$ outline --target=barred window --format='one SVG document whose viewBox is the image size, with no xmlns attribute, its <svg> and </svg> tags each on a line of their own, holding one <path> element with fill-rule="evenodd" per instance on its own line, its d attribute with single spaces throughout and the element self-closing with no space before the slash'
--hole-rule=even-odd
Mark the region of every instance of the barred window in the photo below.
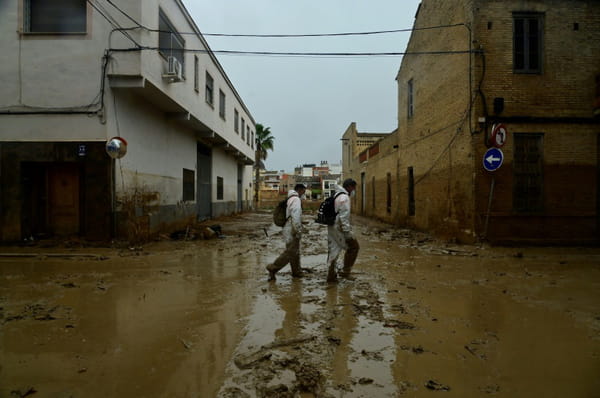
<svg viewBox="0 0 600 398">
<path fill-rule="evenodd" d="M 513 208 L 516 213 L 534 213 L 543 211 L 543 134 L 526 134 L 523 133 L 519 134 L 514 134 L 513 185 Z"/>
</svg>

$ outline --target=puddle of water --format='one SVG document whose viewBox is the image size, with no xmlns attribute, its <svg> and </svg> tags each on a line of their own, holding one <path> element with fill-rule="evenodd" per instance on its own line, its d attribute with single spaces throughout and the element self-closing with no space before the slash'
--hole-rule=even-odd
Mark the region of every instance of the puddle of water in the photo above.
<svg viewBox="0 0 600 398">
<path fill-rule="evenodd" d="M 45 397 L 57 394 L 92 397 L 121 396 L 214 396 L 221 383 L 223 371 L 239 338 L 243 324 L 238 321 L 250 311 L 253 298 L 247 289 L 240 289 L 240 281 L 246 281 L 251 275 L 240 257 L 223 256 L 216 247 L 210 250 L 172 255 L 124 257 L 113 256 L 108 261 L 35 260 L 2 262 L 0 273 L 0 303 L 5 319 L 0 336 L 2 363 L 0 374 L 0 396 L 9 396 L 12 390 L 24 392 L 32 387 Z M 38 303 L 38 313 L 30 316 L 25 309 L 29 305 Z M 5 320 L 25 315 L 23 319 Z"/>
</svg>

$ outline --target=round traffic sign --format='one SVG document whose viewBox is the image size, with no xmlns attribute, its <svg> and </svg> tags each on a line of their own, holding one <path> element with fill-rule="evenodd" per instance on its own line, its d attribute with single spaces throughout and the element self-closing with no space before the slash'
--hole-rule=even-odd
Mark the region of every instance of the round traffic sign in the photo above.
<svg viewBox="0 0 600 398">
<path fill-rule="evenodd" d="M 495 124 L 492 129 L 491 140 L 492 145 L 498 148 L 502 147 L 506 142 L 508 133 L 505 125 L 501 123 L 497 124 Z"/>
<path fill-rule="evenodd" d="M 498 169 L 502 165 L 503 161 L 503 152 L 498 148 L 489 148 L 485 153 L 483 157 L 483 165 L 485 170 L 490 171 L 494 171 Z"/>
</svg>

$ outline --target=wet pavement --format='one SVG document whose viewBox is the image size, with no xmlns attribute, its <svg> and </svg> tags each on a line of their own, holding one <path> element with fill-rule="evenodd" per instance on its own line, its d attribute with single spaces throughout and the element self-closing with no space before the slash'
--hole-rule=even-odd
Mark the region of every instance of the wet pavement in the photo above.
<svg viewBox="0 0 600 398">
<path fill-rule="evenodd" d="M 0 397 L 432 397 L 599 397 L 600 389 L 600 248 L 497 248 L 444 244 L 421 234 L 355 218 L 361 250 L 354 272 L 355 279 L 326 284 L 326 229 L 305 216 L 308 233 L 303 237 L 302 260 L 305 276 L 294 280 L 286 266 L 274 282 L 268 282 L 264 267 L 283 250 L 279 229 L 270 223 L 269 214 L 259 213 L 218 220 L 224 234 L 222 239 L 154 242 L 138 249 L 45 247 L 0 248 Z"/>
</svg>

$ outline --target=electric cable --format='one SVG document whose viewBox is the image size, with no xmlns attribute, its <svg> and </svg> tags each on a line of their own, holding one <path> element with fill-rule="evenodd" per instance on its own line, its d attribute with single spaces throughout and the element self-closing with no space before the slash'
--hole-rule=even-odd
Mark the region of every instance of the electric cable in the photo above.
<svg viewBox="0 0 600 398">
<path fill-rule="evenodd" d="M 228 50 L 187 49 L 181 49 L 178 51 L 193 53 L 212 53 L 226 55 L 247 55 L 270 56 L 286 56 L 309 57 L 355 57 L 378 56 L 394 56 L 417 55 L 449 55 L 473 53 L 473 50 L 459 50 L 437 51 L 403 52 L 287 52 L 265 51 L 250 51 Z M 167 51 L 172 49 L 168 48 L 144 46 L 138 48 L 117 49 L 115 48 L 110 50 L 114 52 L 127 52 L 147 50 L 154 51 Z"/>
</svg>

